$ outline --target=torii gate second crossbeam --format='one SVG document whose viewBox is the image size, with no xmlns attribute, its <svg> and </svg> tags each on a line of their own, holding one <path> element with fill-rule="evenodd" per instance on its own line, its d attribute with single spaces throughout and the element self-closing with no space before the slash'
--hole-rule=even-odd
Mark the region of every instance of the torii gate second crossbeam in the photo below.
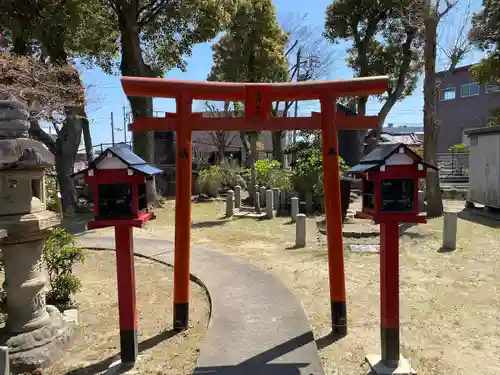
<svg viewBox="0 0 500 375">
<path fill-rule="evenodd" d="M 312 129 L 322 130 L 324 189 L 326 220 L 330 295 L 333 333 L 344 336 L 347 332 L 347 319 L 341 209 L 337 130 L 350 130 L 373 129 L 378 127 L 378 116 L 346 116 L 336 113 L 336 100 L 341 97 L 357 97 L 385 93 L 388 85 L 388 76 L 344 80 L 288 83 L 239 83 L 169 80 L 157 78 L 123 77 L 121 81 L 125 94 L 130 97 L 137 96 L 171 98 L 176 99 L 176 113 L 163 118 L 135 117 L 130 127 L 131 131 L 176 131 L 176 193 L 174 275 L 174 330 L 182 330 L 188 328 L 189 300 L 192 157 L 192 131 L 242 130 L 251 131 L 301 130 Z M 244 118 L 206 118 L 192 112 L 193 100 L 231 101 L 244 103 Z M 271 117 L 272 101 L 293 101 L 297 100 L 320 100 L 321 113 L 313 113 L 311 117 Z"/>
</svg>

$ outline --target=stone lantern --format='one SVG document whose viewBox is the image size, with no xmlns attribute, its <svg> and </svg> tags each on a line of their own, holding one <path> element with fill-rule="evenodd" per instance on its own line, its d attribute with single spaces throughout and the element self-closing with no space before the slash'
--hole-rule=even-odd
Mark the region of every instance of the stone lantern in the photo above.
<svg viewBox="0 0 500 375">
<path fill-rule="evenodd" d="M 5 271 L 5 281 L 3 286 L 7 294 L 7 321 L 1 337 L 1 345 L 8 346 L 11 369 L 14 373 L 29 372 L 37 368 L 44 368 L 63 355 L 75 330 L 75 325 L 66 321 L 63 315 L 54 306 L 46 306 L 46 273 L 42 267 L 42 252 L 45 238 L 50 228 L 58 225 L 60 221 L 58 214 L 46 210 L 43 183 L 45 170 L 53 164 L 53 155 L 39 142 L 28 138 L 28 109 L 20 102 L 0 97 L 0 230 L 6 231 L 6 236 L 0 239 L 0 248 L 3 254 Z"/>
</svg>

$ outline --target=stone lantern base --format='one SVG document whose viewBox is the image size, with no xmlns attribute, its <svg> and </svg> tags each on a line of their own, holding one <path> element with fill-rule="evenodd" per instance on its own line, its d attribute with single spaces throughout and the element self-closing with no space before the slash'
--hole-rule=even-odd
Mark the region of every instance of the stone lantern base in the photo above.
<svg viewBox="0 0 500 375">
<path fill-rule="evenodd" d="M 30 372 L 38 368 L 45 368 L 56 361 L 63 357 L 72 342 L 78 331 L 77 322 L 71 319 L 69 315 L 63 314 L 55 307 L 50 305 L 46 307 L 49 317 L 49 321 L 43 326 L 32 331 L 18 334 L 9 333 L 7 327 L 1 331 L 2 337 L 1 341 L 3 345 L 8 346 L 9 350 L 10 371 L 15 374 Z"/>
<path fill-rule="evenodd" d="M 46 288 L 47 276 L 42 264 L 42 257 L 45 238 L 48 234 L 48 230 L 56 225 L 59 221 L 58 215 L 39 207 L 39 211 L 17 215 L 0 216 L 0 228 L 7 228 L 7 236 L 0 240 L 0 248 L 3 255 L 5 270 L 5 277 L 4 288 L 7 294 L 7 319 L 5 327 L 0 331 L 0 344 L 9 347 L 9 359 L 11 372 L 15 374 L 33 371 L 38 368 L 45 368 L 63 356 L 78 331 L 77 326 L 77 319 L 67 319 L 55 306 L 46 306 Z"/>
</svg>

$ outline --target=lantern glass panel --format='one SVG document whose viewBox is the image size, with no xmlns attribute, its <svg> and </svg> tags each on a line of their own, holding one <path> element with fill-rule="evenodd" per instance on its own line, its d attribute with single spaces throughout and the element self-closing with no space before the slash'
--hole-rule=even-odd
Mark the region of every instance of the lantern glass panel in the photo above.
<svg viewBox="0 0 500 375">
<path fill-rule="evenodd" d="M 373 182 L 368 180 L 364 180 L 363 183 L 363 199 L 362 203 L 364 208 L 374 209 L 375 207 L 375 186 Z"/>
<path fill-rule="evenodd" d="M 128 217 L 132 216 L 132 189 L 131 184 L 99 184 L 98 189 L 99 217 L 103 218 L 122 217 Z"/>
<path fill-rule="evenodd" d="M 146 210 L 147 208 L 147 203 L 146 188 L 146 184 L 144 183 L 140 183 L 142 184 L 138 184 L 138 207 L 139 211 Z"/>
<path fill-rule="evenodd" d="M 381 210 L 384 211 L 406 212 L 413 211 L 414 203 L 414 190 L 415 188 L 413 179 L 387 179 L 381 181 L 381 191 L 382 205 Z"/>
</svg>

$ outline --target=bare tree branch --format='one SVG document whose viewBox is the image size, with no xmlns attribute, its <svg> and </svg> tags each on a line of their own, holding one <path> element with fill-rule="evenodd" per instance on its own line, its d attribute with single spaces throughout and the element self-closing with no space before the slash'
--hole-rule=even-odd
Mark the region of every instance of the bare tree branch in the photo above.
<svg viewBox="0 0 500 375">
<path fill-rule="evenodd" d="M 473 46 L 468 39 L 468 32 L 469 22 L 472 15 L 471 4 L 471 0 L 468 0 L 464 13 L 458 26 L 455 23 L 455 27 L 447 26 L 446 30 L 453 34 L 447 41 L 442 40 L 446 38 L 446 34 L 441 38 L 441 43 L 438 42 L 438 47 L 441 53 L 443 53 L 446 57 L 447 70 L 450 71 L 456 68 L 459 63 L 468 55 L 472 52 Z"/>
<path fill-rule="evenodd" d="M 436 12 L 438 21 L 445 16 L 446 16 L 447 13 L 457 5 L 458 1 L 459 0 L 453 0 L 455 1 L 449 0 L 445 0 L 446 4 L 446 8 L 441 12 L 439 14 L 439 1 L 437 2 L 436 7 Z"/>
<path fill-rule="evenodd" d="M 31 117 L 30 122 L 29 135 L 35 139 L 41 142 L 48 148 L 51 153 L 55 155 L 57 152 L 57 146 L 55 140 L 47 133 L 40 127 L 39 122 L 35 117 Z"/>
</svg>

